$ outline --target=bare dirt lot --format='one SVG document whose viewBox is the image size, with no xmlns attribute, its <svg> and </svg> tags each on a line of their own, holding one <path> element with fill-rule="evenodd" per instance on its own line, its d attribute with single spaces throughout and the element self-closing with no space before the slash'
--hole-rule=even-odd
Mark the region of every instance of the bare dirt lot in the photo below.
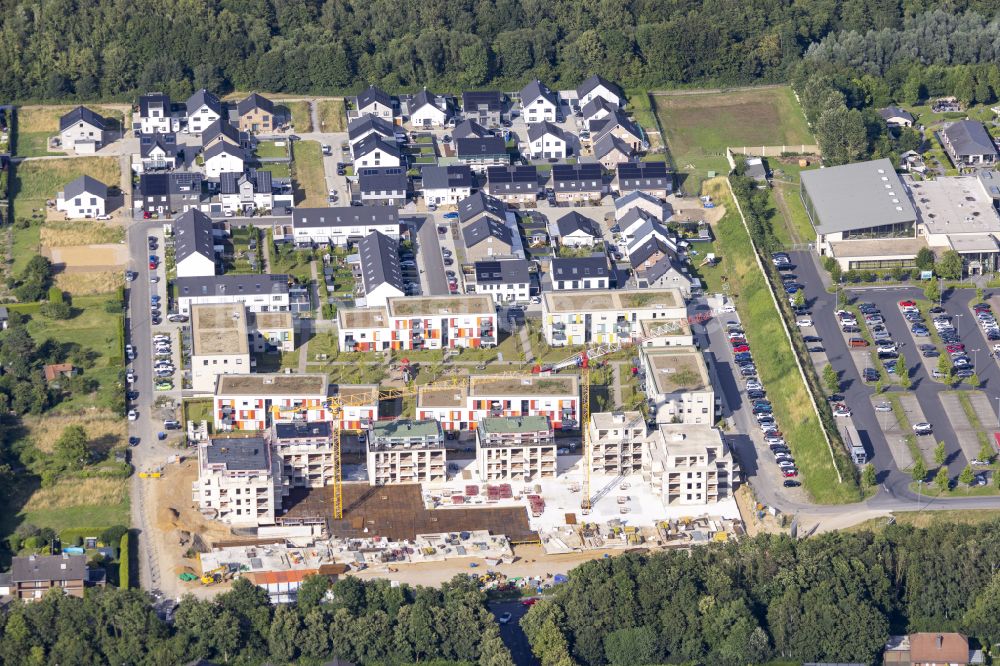
<svg viewBox="0 0 1000 666">
<path fill-rule="evenodd" d="M 128 259 L 128 247 L 123 244 L 92 244 L 88 245 L 53 247 L 43 248 L 43 253 L 56 267 L 68 273 L 79 272 L 106 271 L 112 268 L 123 267 Z"/>
</svg>

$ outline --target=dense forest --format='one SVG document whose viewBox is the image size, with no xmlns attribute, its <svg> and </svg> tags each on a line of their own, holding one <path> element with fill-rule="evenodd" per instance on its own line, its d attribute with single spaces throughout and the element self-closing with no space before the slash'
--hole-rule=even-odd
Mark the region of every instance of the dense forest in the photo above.
<svg viewBox="0 0 1000 666">
<path fill-rule="evenodd" d="M 417 0 L 182 0 L 166 3 L 153 0 L 6 0 L 0 25 L 0 92 L 2 101 L 132 98 L 137 92 L 161 89 L 181 100 L 196 88 L 332 94 L 375 82 L 393 90 L 428 87 L 451 90 L 489 85 L 518 86 L 533 77 L 571 87 L 594 71 L 632 88 L 670 87 L 699 83 L 734 84 L 784 80 L 810 46 L 810 55 L 845 65 L 860 65 L 852 53 L 878 51 L 863 67 L 881 74 L 899 61 L 953 65 L 995 61 L 997 3 L 992 0 L 949 0 L 947 21 L 917 15 L 938 9 L 941 0 L 656 0 L 554 0 L 445 0 L 424 3 Z"/>
<path fill-rule="evenodd" d="M 386 581 L 364 583 L 350 576 L 331 585 L 324 577 L 307 578 L 296 605 L 270 606 L 266 592 L 241 578 L 231 589 L 208 602 L 186 597 L 173 613 L 170 624 L 155 613 L 145 592 L 114 588 L 89 590 L 84 599 L 67 597 L 55 590 L 39 602 L 16 604 L 0 616 L 0 663 L 12 666 L 37 666 L 59 664 L 78 666 L 183 664 L 202 659 L 221 664 L 319 664 L 335 657 L 359 664 L 401 665 L 417 663 L 441 666 L 514 666 L 476 582 L 463 575 L 440 589 L 393 587 Z"/>
<path fill-rule="evenodd" d="M 729 665 L 760 664 L 772 660 L 876 663 L 889 634 L 923 631 L 961 631 L 989 646 L 1000 639 L 1000 524 L 944 525 L 924 530 L 892 525 L 881 532 L 834 533 L 798 541 L 782 536 L 762 536 L 724 545 L 650 555 L 630 555 L 589 562 L 572 571 L 567 584 L 558 587 L 552 601 L 536 605 L 521 622 L 543 666 L 582 664 L 590 666 L 678 663 Z"/>
</svg>

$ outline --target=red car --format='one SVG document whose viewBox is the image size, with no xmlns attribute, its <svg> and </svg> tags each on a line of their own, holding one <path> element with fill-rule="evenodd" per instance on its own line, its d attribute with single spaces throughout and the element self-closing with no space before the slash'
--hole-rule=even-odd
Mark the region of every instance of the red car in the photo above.
<svg viewBox="0 0 1000 666">
<path fill-rule="evenodd" d="M 783 477 L 787 478 L 794 477 L 798 475 L 797 469 L 793 468 L 785 468 L 781 470 Z"/>
<path fill-rule="evenodd" d="M 898 303 L 899 307 L 912 307 L 916 306 L 916 303 L 910 300 L 903 300 Z"/>
<path fill-rule="evenodd" d="M 749 352 L 751 348 L 747 345 L 739 345 L 741 346 L 734 347 L 733 351 L 736 353 Z"/>
<path fill-rule="evenodd" d="M 735 347 L 746 345 L 749 344 L 745 338 L 737 338 L 730 341 L 732 346 Z"/>
<path fill-rule="evenodd" d="M 950 353 L 960 351 L 964 351 L 965 345 L 960 343 L 958 344 L 948 345 L 945 349 Z"/>
<path fill-rule="evenodd" d="M 522 605 L 524 606 L 528 606 L 529 607 L 534 605 L 538 602 L 538 598 L 529 598 L 522 601 Z"/>
<path fill-rule="evenodd" d="M 151 270 L 155 270 L 157 267 L 157 263 L 153 261 L 150 261 L 148 265 Z"/>
<path fill-rule="evenodd" d="M 974 308 L 974 312 L 977 314 L 991 313 L 991 309 L 987 307 L 976 307 L 978 308 Z"/>
</svg>

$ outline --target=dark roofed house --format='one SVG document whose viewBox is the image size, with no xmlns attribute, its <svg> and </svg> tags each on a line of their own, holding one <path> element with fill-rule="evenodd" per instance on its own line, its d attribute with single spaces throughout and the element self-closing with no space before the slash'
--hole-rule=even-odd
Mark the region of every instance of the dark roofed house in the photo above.
<svg viewBox="0 0 1000 666">
<path fill-rule="evenodd" d="M 365 295 L 365 307 L 371 308 L 385 306 L 387 298 L 404 296 L 405 291 L 399 257 L 399 246 L 396 240 L 375 230 L 358 243 L 358 263 L 355 270 L 359 274 Z"/>
<path fill-rule="evenodd" d="M 462 106 L 465 119 L 474 121 L 485 127 L 498 127 L 504 119 L 505 103 L 505 95 L 499 91 L 470 91 L 462 93 Z"/>
<path fill-rule="evenodd" d="M 544 121 L 551 122 L 556 122 L 558 113 L 559 101 L 558 95 L 536 79 L 527 84 L 520 92 L 520 98 L 522 110 L 521 114 L 526 123 L 530 124 Z"/>
<path fill-rule="evenodd" d="M 907 111 L 895 106 L 890 106 L 878 110 L 878 113 L 883 119 L 889 127 L 912 127 L 915 118 Z"/>
<path fill-rule="evenodd" d="M 594 157 L 608 170 L 614 170 L 619 164 L 631 161 L 635 156 L 635 151 L 631 145 L 622 140 L 612 133 L 605 133 L 593 146 Z"/>
<path fill-rule="evenodd" d="M 138 128 L 142 133 L 151 134 L 156 132 L 165 133 L 177 130 L 174 126 L 171 101 L 168 95 L 158 92 L 143 94 L 138 100 L 139 112 L 139 119 Z"/>
<path fill-rule="evenodd" d="M 295 208 L 292 214 L 292 240 L 299 246 L 319 244 L 330 244 L 340 246 L 347 246 L 358 242 L 374 230 L 393 238 L 398 238 L 400 234 L 399 213 L 396 208 L 388 206 L 341 206 L 343 207 Z"/>
<path fill-rule="evenodd" d="M 274 132 L 280 124 L 280 120 L 276 115 L 276 110 L 272 101 L 254 92 L 238 103 L 236 109 L 238 120 L 238 127 L 241 131 L 253 134 Z"/>
<path fill-rule="evenodd" d="M 222 103 L 216 95 L 203 88 L 192 94 L 186 102 L 187 122 L 188 130 L 196 134 L 200 134 L 214 121 L 222 118 L 225 110 Z"/>
<path fill-rule="evenodd" d="M 615 109 L 606 117 L 591 122 L 589 126 L 595 143 L 603 136 L 608 133 L 612 133 L 620 139 L 631 146 L 633 150 L 638 151 L 644 150 L 645 142 L 641 128 L 624 114 L 621 110 Z"/>
<path fill-rule="evenodd" d="M 577 247 L 592 246 L 603 238 L 600 230 L 593 220 L 575 211 L 556 219 L 554 232 L 550 235 L 559 238 L 560 245 L 564 247 Z"/>
<path fill-rule="evenodd" d="M 431 93 L 427 89 L 423 89 L 410 99 L 407 108 L 410 123 L 413 127 L 426 128 L 444 126 L 450 116 L 450 104 L 448 99 Z"/>
<path fill-rule="evenodd" d="M 382 167 L 380 168 L 363 168 L 359 170 L 358 179 L 358 189 L 361 201 L 367 205 L 381 205 L 401 207 L 407 202 L 409 187 L 409 179 L 402 167 Z"/>
<path fill-rule="evenodd" d="M 425 203 L 429 205 L 454 205 L 470 195 L 475 182 L 470 168 L 466 165 L 437 166 L 429 165 L 421 168 L 421 187 Z"/>
<path fill-rule="evenodd" d="M 981 122 L 970 120 L 962 120 L 952 124 L 940 132 L 939 136 L 949 156 L 957 168 L 991 166 L 996 164 L 998 156 L 997 150 L 992 139 Z"/>
<path fill-rule="evenodd" d="M 67 219 L 97 218 L 105 215 L 108 198 L 108 186 L 87 175 L 82 175 L 64 186 L 63 190 L 57 193 L 56 202 L 56 209 L 66 214 Z"/>
<path fill-rule="evenodd" d="M 228 274 L 221 275 L 178 278 L 174 282 L 179 314 L 190 315 L 191 306 L 197 304 L 243 303 L 251 313 L 290 311 L 290 297 L 289 276 L 285 274 Z"/>
<path fill-rule="evenodd" d="M 491 165 L 505 165 L 510 163 L 510 158 L 504 141 L 501 137 L 489 136 L 482 138 L 469 137 L 456 140 L 456 155 L 459 161 L 470 166 L 473 170 L 481 172 Z"/>
<path fill-rule="evenodd" d="M 462 227 L 463 240 L 466 248 L 466 262 L 472 262 L 499 257 L 512 257 L 513 240 L 511 230 L 505 225 L 489 217 L 484 216 L 473 222 Z"/>
<path fill-rule="evenodd" d="M 179 156 L 179 148 L 175 133 L 162 134 L 156 133 L 151 135 L 139 134 L 140 148 L 140 157 L 141 171 L 150 171 L 176 168 Z"/>
<path fill-rule="evenodd" d="M 10 593 L 12 597 L 26 601 L 40 600 L 48 590 L 55 588 L 70 596 L 83 597 L 85 586 L 105 586 L 104 569 L 91 571 L 88 567 L 85 554 L 73 555 L 63 553 L 59 555 L 33 555 L 22 557 L 13 557 L 10 572 Z"/>
<path fill-rule="evenodd" d="M 482 260 L 474 263 L 475 285 L 476 293 L 492 296 L 498 305 L 513 303 L 525 303 L 529 301 L 531 283 L 530 264 L 527 260 L 519 259 L 508 259 L 504 260 Z"/>
<path fill-rule="evenodd" d="M 459 123 L 455 128 L 452 134 L 455 140 L 470 138 L 483 138 L 493 136 L 493 134 L 474 120 L 466 119 Z"/>
<path fill-rule="evenodd" d="M 550 160 L 563 159 L 569 155 L 569 147 L 567 137 L 560 128 L 548 122 L 544 121 L 528 125 L 528 152 L 533 159 L 545 159 Z"/>
<path fill-rule="evenodd" d="M 141 200 L 143 211 L 149 214 L 169 215 L 178 211 L 182 212 L 191 208 L 199 208 L 208 201 L 203 188 L 204 176 L 198 172 L 175 172 L 164 173 L 144 173 L 140 175 L 139 187 L 136 196 Z"/>
<path fill-rule="evenodd" d="M 353 145 L 353 153 L 356 170 L 365 167 L 400 167 L 404 165 L 405 159 L 402 152 L 394 141 L 390 142 L 386 141 L 378 134 L 373 133 Z"/>
<path fill-rule="evenodd" d="M 610 288 L 610 271 L 607 258 L 603 253 L 591 257 L 571 258 L 553 258 L 550 263 L 549 275 L 554 290 L 605 289 Z"/>
<path fill-rule="evenodd" d="M 463 224 L 475 221 L 481 217 L 488 217 L 502 224 L 506 222 L 506 210 L 503 202 L 480 191 L 462 200 L 458 204 L 459 219 Z"/>
<path fill-rule="evenodd" d="M 78 106 L 61 116 L 59 123 L 59 135 L 61 144 L 64 148 L 80 153 L 93 153 L 103 147 L 107 138 L 106 133 L 109 129 L 107 120 L 100 115 L 84 106 Z"/>
<path fill-rule="evenodd" d="M 204 213 L 193 209 L 185 212 L 176 218 L 173 225 L 174 232 L 173 236 L 175 247 L 175 264 L 178 277 L 214 276 L 216 272 L 215 243 L 212 220 Z"/>
<path fill-rule="evenodd" d="M 374 86 L 370 86 L 355 98 L 355 111 L 358 116 L 367 114 L 376 116 L 380 118 L 391 120 L 394 115 L 394 104 L 391 96 L 381 89 Z"/>
<path fill-rule="evenodd" d="M 625 95 L 622 89 L 616 84 L 605 79 L 599 75 L 592 75 L 580 84 L 576 92 L 581 107 L 589 103 L 595 99 L 601 98 L 619 108 L 623 107 L 625 103 Z"/>
<path fill-rule="evenodd" d="M 554 164 L 551 170 L 553 187 L 556 201 L 560 203 L 584 201 L 598 201 L 603 197 L 604 191 L 603 175 L 601 165 L 596 163 L 579 163 L 574 165 L 564 164 Z"/>
<path fill-rule="evenodd" d="M 533 165 L 509 165 L 487 167 L 487 183 L 486 187 L 488 194 L 508 204 L 515 204 L 532 202 L 536 201 L 541 188 L 538 175 L 537 167 Z"/>
<path fill-rule="evenodd" d="M 241 132 L 229 122 L 221 118 L 209 123 L 202 132 L 202 149 L 208 149 L 217 142 L 226 142 L 233 146 L 246 148 L 249 144 L 249 138 L 246 134 Z"/>
<path fill-rule="evenodd" d="M 374 134 L 381 138 L 388 143 L 392 143 L 396 142 L 396 126 L 392 123 L 374 115 L 366 114 L 358 118 L 351 120 L 348 126 L 348 137 L 351 146 L 365 139 L 370 135 Z"/>
<path fill-rule="evenodd" d="M 223 211 L 241 215 L 250 213 L 256 210 L 272 210 L 276 208 L 275 199 L 275 185 L 272 179 L 272 172 L 267 170 L 249 169 L 244 172 L 224 172 L 220 174 L 219 193 Z M 280 195 L 278 206 L 289 206 L 293 201 L 293 196 L 283 184 L 279 184 L 278 191 Z"/>
<path fill-rule="evenodd" d="M 617 183 L 619 192 L 624 193 L 635 191 L 641 191 L 663 200 L 673 191 L 673 175 L 667 168 L 665 162 L 631 162 L 619 164 L 617 168 Z"/>
</svg>

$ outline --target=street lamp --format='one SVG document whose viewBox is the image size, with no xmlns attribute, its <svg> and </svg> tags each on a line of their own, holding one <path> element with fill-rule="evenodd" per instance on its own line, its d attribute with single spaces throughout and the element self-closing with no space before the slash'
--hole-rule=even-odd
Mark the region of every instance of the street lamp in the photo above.
<svg viewBox="0 0 1000 666">
<path fill-rule="evenodd" d="M 923 479 L 919 479 L 918 482 L 917 503 L 917 511 L 921 510 L 920 509 L 920 498 L 921 490 Z"/>
<path fill-rule="evenodd" d="M 998 427 L 1000 427 L 1000 396 L 996 398 L 998 405 Z"/>
<path fill-rule="evenodd" d="M 964 315 L 960 313 L 955 315 L 957 320 L 956 331 L 957 336 L 960 338 L 960 327 L 961 319 Z"/>
<path fill-rule="evenodd" d="M 977 355 L 978 351 L 981 351 L 978 349 L 974 349 L 970 351 L 972 351 L 974 356 L 974 361 L 973 366 L 976 367 L 977 359 Z"/>
</svg>

